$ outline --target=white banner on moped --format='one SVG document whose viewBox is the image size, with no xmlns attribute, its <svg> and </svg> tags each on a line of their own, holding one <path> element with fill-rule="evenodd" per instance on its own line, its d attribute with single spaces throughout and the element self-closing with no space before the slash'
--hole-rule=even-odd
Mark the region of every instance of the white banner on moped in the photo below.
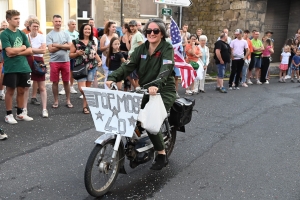
<svg viewBox="0 0 300 200">
<path fill-rule="evenodd" d="M 137 119 L 140 111 L 140 106 L 143 98 L 143 94 L 132 93 L 114 90 L 109 90 L 97 88 L 91 88 L 83 87 L 83 89 L 90 111 L 97 131 L 101 132 L 110 133 L 120 134 L 126 137 L 132 137 L 136 124 Z"/>
</svg>

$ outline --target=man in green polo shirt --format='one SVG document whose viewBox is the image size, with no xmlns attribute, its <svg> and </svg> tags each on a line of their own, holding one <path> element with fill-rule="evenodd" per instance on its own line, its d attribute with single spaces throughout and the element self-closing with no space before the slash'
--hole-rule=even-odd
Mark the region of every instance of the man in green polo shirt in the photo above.
<svg viewBox="0 0 300 200">
<path fill-rule="evenodd" d="M 24 98 L 24 93 L 25 87 L 30 87 L 31 84 L 30 77 L 31 70 L 28 64 L 26 57 L 28 55 L 32 55 L 32 49 L 28 41 L 27 36 L 23 32 L 18 29 L 20 22 L 20 13 L 16 10 L 6 10 L 6 19 L 9 25 L 7 29 L 2 32 L 1 37 L 5 67 L 4 70 L 4 74 L 3 83 L 6 87 L 5 102 L 7 115 L 5 117 L 5 122 L 12 124 L 16 124 L 17 122 L 13 116 L 12 111 L 12 101 L 14 92 L 17 87 L 17 112 L 16 119 L 19 120 L 29 121 L 33 120 L 32 118 L 27 116 L 26 112 L 23 112 Z"/>
<path fill-rule="evenodd" d="M 264 47 L 262 41 L 258 39 L 260 33 L 257 31 L 255 31 L 253 39 L 251 40 L 253 48 L 253 51 L 251 57 L 252 58 L 249 65 L 249 69 L 247 79 L 248 79 L 247 83 L 248 85 L 252 85 L 253 84 L 250 79 L 250 77 L 252 73 L 252 69 L 255 68 L 256 83 L 259 85 L 261 85 L 262 84 L 259 79 L 260 74 L 261 62 L 261 58 L 262 52 L 264 49 Z"/>
</svg>

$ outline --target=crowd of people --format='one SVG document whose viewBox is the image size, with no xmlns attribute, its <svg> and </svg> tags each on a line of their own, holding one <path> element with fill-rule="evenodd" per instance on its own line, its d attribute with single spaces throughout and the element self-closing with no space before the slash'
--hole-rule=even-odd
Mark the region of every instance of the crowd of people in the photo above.
<svg viewBox="0 0 300 200">
<path fill-rule="evenodd" d="M 135 49 L 145 43 L 149 34 L 155 36 L 161 34 L 161 27 L 147 30 L 143 29 L 141 22 L 133 20 L 123 24 L 121 37 L 116 31 L 116 23 L 112 21 L 105 22 L 104 30 L 98 31 L 92 18 L 76 32 L 76 20 L 68 19 L 68 30 L 62 30 L 62 17 L 58 15 L 53 16 L 53 30 L 46 34 L 39 31 L 40 23 L 36 16 L 30 15 L 25 22 L 25 29 L 19 31 L 20 13 L 15 10 L 7 10 L 6 15 L 6 20 L 1 22 L 0 43 L 0 69 L 2 73 L 0 81 L 0 99 L 5 101 L 6 111 L 5 122 L 12 124 L 17 124 L 19 120 L 28 121 L 34 120 L 29 115 L 27 104 L 30 96 L 30 103 L 36 105 L 42 104 L 41 116 L 45 118 L 49 116 L 47 108 L 47 93 L 45 81 L 45 74 L 36 73 L 35 62 L 44 63 L 43 57 L 47 50 L 50 52 L 50 80 L 52 84 L 53 101 L 51 107 L 55 109 L 59 108 L 59 95 L 66 95 L 66 108 L 73 108 L 71 101 L 71 93 L 77 93 L 72 72 L 76 67 L 84 65 L 88 70 L 88 75 L 77 80 L 77 85 L 83 99 L 82 110 L 83 114 L 91 114 L 81 87 L 98 87 L 97 71 L 101 66 L 104 72 L 105 80 L 124 63 L 129 62 Z M 253 84 L 252 80 L 256 79 L 255 84 L 269 84 L 269 67 L 274 51 L 274 42 L 271 31 L 267 31 L 261 40 L 259 39 L 260 33 L 256 30 L 251 31 L 238 29 L 234 31 L 234 39 L 230 38 L 228 29 L 224 29 L 215 43 L 214 52 L 214 58 L 217 70 L 217 90 L 223 93 L 228 93 L 223 82 L 226 66 L 230 65 L 231 70 L 228 88 L 230 90 L 240 90 L 239 85 L 246 87 Z M 186 62 L 190 64 L 197 72 L 197 77 L 186 90 L 185 95 L 192 95 L 205 92 L 205 80 L 207 69 L 210 63 L 209 50 L 207 46 L 207 36 L 203 34 L 203 30 L 199 27 L 194 35 L 188 32 L 188 25 L 184 24 L 180 31 L 182 44 L 180 48 Z M 295 38 L 287 40 L 282 51 L 279 77 L 279 82 L 285 82 L 289 75 L 292 82 L 299 81 L 300 52 L 299 48 L 300 30 L 298 30 Z M 118 89 L 126 91 L 133 90 L 141 84 L 137 70 L 133 70 L 130 74 L 117 82 Z M 174 77 L 176 96 L 179 99 L 178 90 L 180 72 L 178 68 L 174 67 Z M 172 45 L 170 37 L 170 25 L 166 24 L 166 32 L 162 37 Z M 17 111 L 14 118 L 12 110 L 15 89 L 16 93 Z M 63 87 L 59 92 L 59 83 L 60 77 L 63 83 Z M 8 138 L 3 132 L 0 139 Z M 147 54 L 140 56 L 147 61 Z M 41 101 L 36 98 L 39 92 Z M 253 75 L 253 68 L 256 74 Z M 297 80 L 293 80 L 296 75 Z M 104 88 L 108 88 L 105 83 Z"/>
</svg>

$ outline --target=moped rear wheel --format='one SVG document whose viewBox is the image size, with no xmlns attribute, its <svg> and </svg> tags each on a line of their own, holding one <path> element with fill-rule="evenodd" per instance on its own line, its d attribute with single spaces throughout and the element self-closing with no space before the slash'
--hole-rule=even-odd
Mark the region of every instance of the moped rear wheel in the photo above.
<svg viewBox="0 0 300 200">
<path fill-rule="evenodd" d="M 120 157 L 120 151 L 118 151 L 115 159 L 113 161 L 112 157 L 115 140 L 111 140 L 102 145 L 97 144 L 92 151 L 89 157 L 86 165 L 84 177 L 86 190 L 91 196 L 98 197 L 102 196 L 108 192 L 113 185 L 116 180 L 119 173 L 120 165 L 120 161 L 119 163 Z"/>
</svg>

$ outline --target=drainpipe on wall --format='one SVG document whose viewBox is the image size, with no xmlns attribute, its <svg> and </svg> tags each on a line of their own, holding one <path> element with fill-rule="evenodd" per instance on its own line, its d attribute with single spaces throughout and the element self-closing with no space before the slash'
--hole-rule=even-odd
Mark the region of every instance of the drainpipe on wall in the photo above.
<svg viewBox="0 0 300 200">
<path fill-rule="evenodd" d="M 180 6 L 179 17 L 179 28 L 183 27 L 182 26 L 182 6 Z"/>
<path fill-rule="evenodd" d="M 119 0 L 121 1 L 121 28 L 123 25 L 123 21 L 124 17 L 123 10 L 123 0 Z"/>
</svg>

